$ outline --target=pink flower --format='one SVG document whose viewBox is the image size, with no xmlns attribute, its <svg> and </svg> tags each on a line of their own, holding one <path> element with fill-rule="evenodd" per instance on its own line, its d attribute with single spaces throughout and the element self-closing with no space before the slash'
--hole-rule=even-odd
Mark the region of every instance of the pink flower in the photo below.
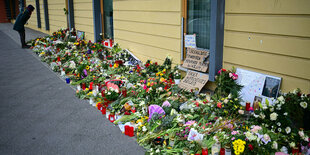
<svg viewBox="0 0 310 155">
<path fill-rule="evenodd" d="M 146 84 L 145 86 L 144 84 L 143 89 L 146 90 L 147 88 Z"/>
<path fill-rule="evenodd" d="M 260 130 L 263 129 L 259 126 L 254 126 L 253 129 L 250 130 L 255 133 L 256 133 Z"/>
<path fill-rule="evenodd" d="M 231 139 L 232 141 L 235 140 L 235 137 L 232 137 Z"/>
<path fill-rule="evenodd" d="M 185 126 L 190 126 L 195 124 L 197 122 L 195 121 L 189 121 L 185 123 Z"/>
<path fill-rule="evenodd" d="M 223 103 L 219 102 L 218 101 L 217 106 L 218 108 L 222 108 L 221 105 Z"/>
<path fill-rule="evenodd" d="M 236 131 L 232 131 L 231 134 L 234 135 L 238 134 L 238 132 Z"/>
</svg>

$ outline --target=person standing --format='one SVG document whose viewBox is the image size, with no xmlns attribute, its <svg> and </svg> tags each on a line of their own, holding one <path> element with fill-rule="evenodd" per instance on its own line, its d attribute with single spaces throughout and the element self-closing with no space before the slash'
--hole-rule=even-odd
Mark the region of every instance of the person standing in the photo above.
<svg viewBox="0 0 310 155">
<path fill-rule="evenodd" d="M 15 30 L 19 33 L 20 37 L 20 41 L 21 41 L 22 48 L 30 48 L 30 46 L 28 45 L 26 45 L 25 38 L 26 37 L 25 34 L 25 30 L 24 26 L 27 22 L 35 8 L 31 5 L 27 5 L 29 6 L 25 9 L 25 11 L 20 13 L 17 17 L 13 27 L 14 31 Z"/>
</svg>

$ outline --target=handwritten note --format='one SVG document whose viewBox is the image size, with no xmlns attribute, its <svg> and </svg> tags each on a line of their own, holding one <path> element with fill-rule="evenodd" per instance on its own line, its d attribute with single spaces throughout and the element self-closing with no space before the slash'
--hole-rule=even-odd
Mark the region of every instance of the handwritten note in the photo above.
<svg viewBox="0 0 310 155">
<path fill-rule="evenodd" d="M 185 60 L 183 64 L 183 67 L 190 69 L 196 70 L 199 71 L 206 72 L 208 68 L 209 62 L 207 61 L 208 55 L 209 57 L 209 52 L 207 51 L 191 48 L 187 48 L 187 55 Z"/>
<path fill-rule="evenodd" d="M 184 39 L 185 37 L 185 47 L 186 47 L 196 48 L 196 35 L 194 34 L 192 35 L 185 35 Z"/>
<path fill-rule="evenodd" d="M 189 70 L 187 73 L 187 75 L 181 81 L 178 86 L 182 89 L 184 89 L 188 91 L 193 90 L 194 90 L 198 89 L 199 93 L 201 90 L 208 81 L 209 77 L 207 74 L 203 74 L 198 72 Z"/>
</svg>

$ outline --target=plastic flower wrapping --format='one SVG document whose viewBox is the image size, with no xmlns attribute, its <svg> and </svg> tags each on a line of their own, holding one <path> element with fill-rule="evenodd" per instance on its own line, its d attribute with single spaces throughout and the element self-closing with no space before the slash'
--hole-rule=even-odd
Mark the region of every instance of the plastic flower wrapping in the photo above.
<svg viewBox="0 0 310 155">
<path fill-rule="evenodd" d="M 217 153 L 252 154 L 270 154 L 309 153 L 310 95 L 303 94 L 298 88 L 291 92 L 279 95 L 274 104 L 263 104 L 259 103 L 259 107 L 252 111 L 248 111 L 240 104 L 241 100 L 238 92 L 242 87 L 235 82 L 238 77 L 234 70 L 221 69 L 218 73 L 216 80 L 216 88 L 213 95 L 181 90 L 175 83 L 175 79 L 181 79 L 181 71 L 172 63 L 172 58 L 168 57 L 160 63 L 149 60 L 143 63 L 116 44 L 110 49 L 104 47 L 103 42 L 94 42 L 82 40 L 77 40 L 75 30 L 62 29 L 49 36 L 32 40 L 32 49 L 42 61 L 47 63 L 53 71 L 62 74 L 62 78 L 70 78 L 71 84 L 77 88 L 76 95 L 82 99 L 89 99 L 98 110 L 116 125 L 120 126 L 120 131 L 129 136 L 136 136 L 137 143 L 145 148 L 147 152 L 158 154 L 206 154 L 206 150 L 213 154 Z"/>
</svg>

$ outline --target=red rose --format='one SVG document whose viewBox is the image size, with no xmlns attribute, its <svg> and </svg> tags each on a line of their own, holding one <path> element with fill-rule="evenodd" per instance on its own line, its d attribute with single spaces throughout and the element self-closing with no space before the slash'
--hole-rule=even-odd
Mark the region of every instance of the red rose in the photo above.
<svg viewBox="0 0 310 155">
<path fill-rule="evenodd" d="M 249 143 L 248 147 L 251 152 L 253 149 L 254 149 L 252 145 L 250 144 Z"/>
<path fill-rule="evenodd" d="M 226 72 L 226 69 L 222 69 L 223 72 Z"/>
</svg>

